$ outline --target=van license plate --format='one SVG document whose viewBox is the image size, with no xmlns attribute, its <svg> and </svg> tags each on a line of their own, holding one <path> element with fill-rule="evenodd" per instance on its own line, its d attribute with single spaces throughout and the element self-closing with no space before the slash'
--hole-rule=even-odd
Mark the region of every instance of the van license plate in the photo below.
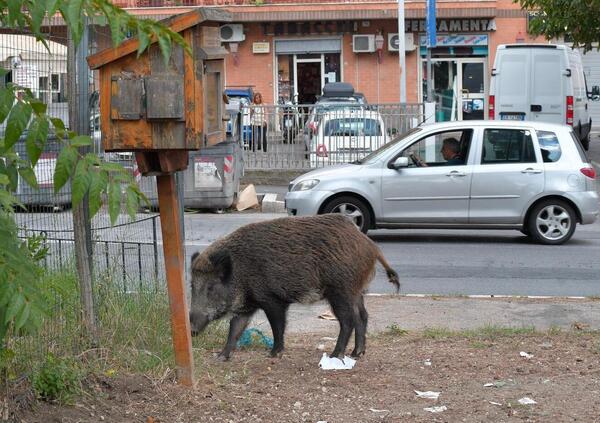
<svg viewBox="0 0 600 423">
<path fill-rule="evenodd" d="M 521 121 L 524 120 L 525 115 L 520 113 L 516 113 L 518 114 L 500 114 L 501 120 L 517 120 Z"/>
</svg>

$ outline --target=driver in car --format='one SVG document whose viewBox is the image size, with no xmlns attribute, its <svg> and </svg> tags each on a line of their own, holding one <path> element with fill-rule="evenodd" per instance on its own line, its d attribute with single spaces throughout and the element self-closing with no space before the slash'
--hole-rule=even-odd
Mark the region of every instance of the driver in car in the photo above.
<svg viewBox="0 0 600 423">
<path fill-rule="evenodd" d="M 458 140 L 454 138 L 445 138 L 442 145 L 441 152 L 443 157 L 446 161 L 445 165 L 464 165 L 464 158 L 460 154 L 460 144 Z M 421 159 L 420 157 L 413 153 L 410 154 L 412 160 L 420 167 L 424 166 L 428 166 L 426 162 Z"/>
</svg>

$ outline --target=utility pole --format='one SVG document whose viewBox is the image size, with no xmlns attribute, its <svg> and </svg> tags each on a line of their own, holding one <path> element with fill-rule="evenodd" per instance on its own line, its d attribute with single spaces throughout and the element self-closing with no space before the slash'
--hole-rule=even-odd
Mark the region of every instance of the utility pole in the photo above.
<svg viewBox="0 0 600 423">
<path fill-rule="evenodd" d="M 427 0 L 427 12 L 426 16 L 427 38 L 427 78 L 427 102 L 433 102 L 433 89 L 432 72 L 431 49 L 436 46 L 436 0 Z"/>
<path fill-rule="evenodd" d="M 95 345 L 98 340 L 98 335 L 93 297 L 92 280 L 92 258 L 91 225 L 89 213 L 89 199 L 87 193 L 81 203 L 72 209 L 73 219 L 74 243 L 77 270 L 79 278 L 82 321 L 91 340 Z M 79 45 L 76 46 L 70 32 L 68 33 L 67 72 L 69 76 L 68 89 L 69 117 L 69 129 L 79 134 L 89 134 L 89 109 L 88 100 L 89 70 L 86 60 L 89 41 L 89 30 L 87 18 L 82 16 L 83 22 L 83 32 Z M 90 151 L 90 147 L 80 147 L 79 154 L 85 154 Z"/>
<path fill-rule="evenodd" d="M 398 39 L 399 59 L 400 79 L 400 83 L 399 87 L 400 91 L 400 104 L 405 105 L 407 101 L 406 96 L 406 74 L 405 51 L 405 23 L 404 4 L 404 0 L 398 0 Z"/>
</svg>

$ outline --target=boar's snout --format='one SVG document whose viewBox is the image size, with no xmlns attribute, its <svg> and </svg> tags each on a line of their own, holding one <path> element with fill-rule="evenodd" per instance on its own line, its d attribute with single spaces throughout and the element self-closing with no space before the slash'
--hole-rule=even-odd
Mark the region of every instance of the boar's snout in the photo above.
<svg viewBox="0 0 600 423">
<path fill-rule="evenodd" d="M 196 336 L 203 331 L 209 322 L 208 316 L 202 313 L 195 312 L 191 312 L 189 318 L 190 316 L 190 324 L 191 332 L 192 336 Z"/>
</svg>

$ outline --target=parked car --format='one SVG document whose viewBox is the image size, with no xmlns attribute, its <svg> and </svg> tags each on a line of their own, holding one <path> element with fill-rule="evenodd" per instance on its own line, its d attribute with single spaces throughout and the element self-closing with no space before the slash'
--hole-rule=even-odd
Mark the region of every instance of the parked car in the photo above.
<svg viewBox="0 0 600 423">
<path fill-rule="evenodd" d="M 447 122 L 420 126 L 399 137 L 357 162 L 310 171 L 292 181 L 285 199 L 288 213 L 299 216 L 338 212 L 349 216 L 363 232 L 379 228 L 466 228 L 513 229 L 520 230 L 542 244 L 562 244 L 572 237 L 576 224 L 591 224 L 598 218 L 599 206 L 595 180 L 596 174 L 571 126 L 541 122 L 489 121 Z M 451 144 L 462 161 L 458 164 L 440 151 Z"/>
<path fill-rule="evenodd" d="M 597 85 L 588 91 L 580 53 L 567 46 L 544 44 L 515 44 L 498 46 L 490 84 L 489 119 L 510 120 L 531 120 L 567 124 L 573 127 L 586 151 L 589 147 L 589 136 L 592 123 L 588 108 L 588 101 L 600 99 L 600 89 Z"/>
<path fill-rule="evenodd" d="M 384 120 L 378 112 L 359 109 L 343 109 L 325 112 L 322 116 L 316 134 L 312 137 L 309 149 L 309 157 L 312 168 L 325 164 L 333 164 L 348 163 L 362 158 L 379 148 L 388 141 Z"/>
</svg>

